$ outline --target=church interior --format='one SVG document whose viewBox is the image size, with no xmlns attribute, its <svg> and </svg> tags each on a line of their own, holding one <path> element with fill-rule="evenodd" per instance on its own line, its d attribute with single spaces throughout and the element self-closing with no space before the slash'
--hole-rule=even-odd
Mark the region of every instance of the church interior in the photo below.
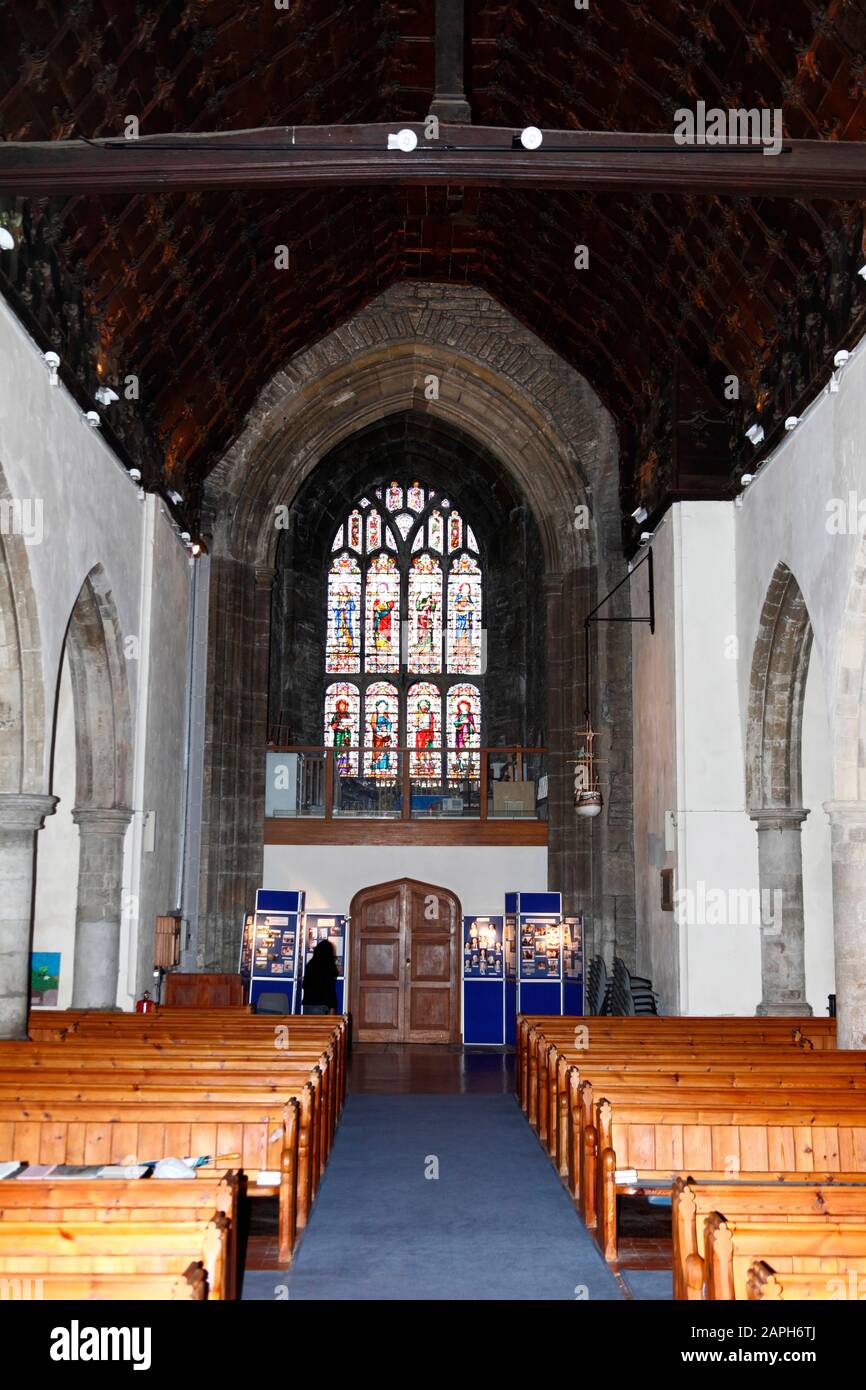
<svg viewBox="0 0 866 1390">
<path fill-rule="evenodd" d="M 549 7 L 527 0 L 148 0 L 2 0 L 0 123 L 0 1299 L 79 1305 L 174 1300 L 560 1300 L 662 1305 L 701 1302 L 707 1326 L 735 1299 L 739 1325 L 779 1302 L 866 1298 L 866 0 L 579 0 Z"/>
</svg>

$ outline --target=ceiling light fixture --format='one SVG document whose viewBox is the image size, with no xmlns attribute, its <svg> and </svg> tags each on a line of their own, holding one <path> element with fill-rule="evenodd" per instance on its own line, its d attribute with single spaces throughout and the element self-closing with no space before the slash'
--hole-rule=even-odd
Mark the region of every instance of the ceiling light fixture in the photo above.
<svg viewBox="0 0 866 1390">
<path fill-rule="evenodd" d="M 5 226 L 0 226 L 0 249 L 9 251 L 14 250 L 16 242 L 14 238 Z"/>
<path fill-rule="evenodd" d="M 764 439 L 764 432 L 763 427 L 758 423 L 754 423 L 746 432 L 746 436 L 756 448 Z"/>
<path fill-rule="evenodd" d="M 796 428 L 799 423 L 799 417 L 793 415 L 786 418 L 784 422 L 784 427 L 787 432 L 790 432 Z"/>
<path fill-rule="evenodd" d="M 648 513 L 645 507 L 640 506 L 630 514 L 634 523 L 641 524 L 647 520 Z"/>
<path fill-rule="evenodd" d="M 83 416 L 84 421 L 92 428 L 99 428 L 101 423 L 99 415 L 96 411 L 87 411 Z"/>
<path fill-rule="evenodd" d="M 389 133 L 387 139 L 387 149 L 397 149 L 407 153 L 414 151 L 418 143 L 418 138 L 415 132 L 405 127 L 396 134 Z"/>
<path fill-rule="evenodd" d="M 543 139 L 543 135 L 541 130 L 534 126 L 528 126 L 520 134 L 520 142 L 524 149 L 529 150 L 536 150 L 542 145 Z"/>
<path fill-rule="evenodd" d="M 106 408 L 119 399 L 118 395 L 112 388 L 103 385 L 98 388 L 95 393 L 95 399 Z"/>
<path fill-rule="evenodd" d="M 49 370 L 49 382 L 51 386 L 59 386 L 59 381 L 58 371 L 60 364 L 61 358 L 54 350 L 49 350 L 43 354 L 43 358 Z"/>
</svg>

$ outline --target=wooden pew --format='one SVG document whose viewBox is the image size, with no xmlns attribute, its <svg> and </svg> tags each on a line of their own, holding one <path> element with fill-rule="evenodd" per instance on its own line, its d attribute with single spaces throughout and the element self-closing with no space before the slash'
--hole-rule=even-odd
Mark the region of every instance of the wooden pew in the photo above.
<svg viewBox="0 0 866 1390">
<path fill-rule="evenodd" d="M 43 1271 L 34 1276 L 1 1275 L 0 1281 L 3 1291 L 2 1297 L 11 1301 L 37 1299 L 68 1301 L 154 1301 L 184 1300 L 201 1301 L 208 1297 L 207 1275 L 201 1264 L 190 1264 L 182 1274 L 174 1275 L 163 1273 L 82 1273 Z"/>
<path fill-rule="evenodd" d="M 746 1296 L 748 1300 L 789 1301 L 834 1301 L 850 1298 L 862 1299 L 866 1293 L 866 1280 L 863 1273 L 866 1268 L 866 1260 L 851 1260 L 843 1273 L 828 1274 L 816 1263 L 814 1268 L 807 1272 L 778 1272 L 763 1261 L 756 1261 L 749 1269 L 746 1284 Z"/>
<path fill-rule="evenodd" d="M 741 1221 L 858 1221 L 866 1217 L 866 1174 L 816 1174 L 809 1175 L 778 1174 L 769 1182 L 765 1176 L 746 1174 L 720 1182 L 688 1177 L 676 1177 L 671 1190 L 672 1206 L 673 1292 L 675 1300 L 696 1296 L 694 1289 L 703 1290 L 703 1239 L 704 1221 L 713 1211 L 723 1211 Z M 693 1293 L 688 1292 L 689 1279 L 687 1271 L 691 1261 Z"/>
<path fill-rule="evenodd" d="M 185 1276 L 191 1265 L 200 1266 L 207 1280 L 207 1297 L 219 1300 L 225 1299 L 227 1221 L 221 1214 L 206 1221 L 176 1222 L 153 1227 L 141 1222 L 91 1222 L 79 1220 L 63 1223 L 4 1220 L 0 1225 L 0 1277 L 36 1280 L 53 1273 L 71 1275 L 110 1274 L 156 1274 L 169 1276 L 173 1284 Z"/>
<path fill-rule="evenodd" d="M 799 1098 L 797 1093 L 755 1092 L 733 1098 L 689 1097 L 686 1092 L 662 1093 L 600 1098 L 595 1107 L 595 1124 L 587 1127 L 583 1183 L 588 1194 L 595 1179 L 597 1187 L 596 1207 L 599 1243 L 607 1260 L 617 1259 L 617 1195 L 670 1193 L 673 1177 L 697 1173 L 712 1181 L 743 1174 L 811 1174 L 816 1168 L 826 1174 L 836 1169 L 849 1173 L 866 1172 L 866 1105 L 856 1093 Z M 637 1172 L 636 1180 L 624 1175 L 632 1170 Z"/>
<path fill-rule="evenodd" d="M 239 1178 L 236 1172 L 203 1175 L 200 1169 L 194 1180 L 154 1179 L 84 1179 L 0 1180 L 0 1223 L 29 1221 L 59 1225 L 88 1221 L 107 1225 L 118 1221 L 160 1227 L 178 1222 L 207 1222 L 220 1215 L 226 1224 L 224 1298 L 235 1299 L 237 1283 L 237 1218 Z M 196 1296 L 185 1289 L 184 1297 Z"/>
<path fill-rule="evenodd" d="M 687 1273 L 690 1298 L 703 1296 L 708 1301 L 746 1300 L 746 1278 L 751 1265 L 759 1258 L 772 1266 L 775 1272 L 805 1272 L 813 1266 L 829 1279 L 854 1268 L 859 1258 L 859 1268 L 866 1268 L 866 1214 L 857 1222 L 839 1223 L 823 1218 L 804 1221 L 779 1222 L 769 1218 L 740 1222 L 714 1211 L 704 1221 L 704 1258 L 702 1268 L 696 1255 L 691 1257 Z"/>
</svg>

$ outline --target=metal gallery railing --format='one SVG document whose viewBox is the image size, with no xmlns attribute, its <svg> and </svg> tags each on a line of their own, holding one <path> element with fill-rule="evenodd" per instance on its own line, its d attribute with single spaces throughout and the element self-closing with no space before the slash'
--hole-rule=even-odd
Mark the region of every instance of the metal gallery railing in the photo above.
<svg viewBox="0 0 866 1390">
<path fill-rule="evenodd" d="M 345 817 L 409 820 L 434 818 L 547 820 L 548 780 L 545 748 L 521 746 L 470 748 L 451 746 L 424 747 L 368 746 L 361 748 L 269 743 L 266 754 L 266 816 L 270 818 L 316 818 L 327 820 Z"/>
</svg>

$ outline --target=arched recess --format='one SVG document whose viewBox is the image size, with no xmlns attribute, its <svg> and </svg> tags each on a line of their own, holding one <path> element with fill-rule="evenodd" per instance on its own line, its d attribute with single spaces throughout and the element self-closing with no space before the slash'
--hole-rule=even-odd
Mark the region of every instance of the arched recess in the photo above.
<svg viewBox="0 0 866 1390">
<path fill-rule="evenodd" d="M 758 832 L 759 882 L 762 902 L 761 921 L 761 964 L 762 996 L 757 1012 L 762 1015 L 800 1015 L 812 1012 L 806 1000 L 803 871 L 801 828 L 809 810 L 802 805 L 802 744 L 803 712 L 813 633 L 808 610 L 798 583 L 788 566 L 780 562 L 774 571 L 762 609 L 753 654 L 750 679 L 746 744 L 746 782 L 748 810 Z"/>
<path fill-rule="evenodd" d="M 35 833 L 56 804 L 46 789 L 44 692 L 40 628 L 27 548 L 41 539 L 41 500 L 12 498 L 0 469 L 0 886 L 0 1038 L 26 1037 L 33 910 L 33 870 Z"/>
<path fill-rule="evenodd" d="M 72 611 L 65 640 L 73 697 L 76 757 L 76 803 L 72 813 L 79 830 L 79 867 L 76 911 L 72 1006 L 82 1008 L 111 1008 L 115 1006 L 119 965 L 124 837 L 131 818 L 132 730 L 129 685 L 121 628 L 114 600 L 104 570 L 97 564 L 86 577 Z"/>
<path fill-rule="evenodd" d="M 750 680 L 746 753 L 747 802 L 751 811 L 764 807 L 801 807 L 801 738 L 804 698 L 812 641 L 812 628 L 806 604 L 796 579 L 787 565 L 778 563 L 765 598 L 754 648 Z"/>
<path fill-rule="evenodd" d="M 611 792 L 604 813 L 591 829 L 574 825 L 571 779 L 576 729 L 583 718 L 583 615 L 626 571 L 621 549 L 617 454 L 613 422 L 585 381 L 482 292 L 465 286 L 455 313 L 400 307 L 401 285 L 294 360 L 265 387 L 240 436 L 210 477 L 206 495 L 211 559 L 206 786 L 197 950 L 203 968 L 232 968 L 242 916 L 260 879 L 270 611 L 280 512 L 289 508 L 306 478 L 340 443 L 377 422 L 420 412 L 435 418 L 496 458 L 531 508 L 544 556 L 541 601 L 545 604 L 547 700 L 551 819 L 549 879 L 571 905 L 588 910 L 593 950 L 616 944 L 627 960 L 634 957 L 633 865 L 620 828 L 631 816 L 631 720 L 630 653 L 625 624 L 601 625 L 594 635 L 595 708 L 604 727 Z M 625 586 L 612 608 L 629 603 Z"/>
</svg>

